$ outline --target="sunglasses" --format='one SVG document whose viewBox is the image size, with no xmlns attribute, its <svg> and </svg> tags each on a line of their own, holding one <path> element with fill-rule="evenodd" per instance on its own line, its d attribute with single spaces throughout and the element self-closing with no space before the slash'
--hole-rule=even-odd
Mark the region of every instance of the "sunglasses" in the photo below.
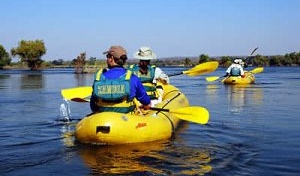
<svg viewBox="0 0 300 176">
<path fill-rule="evenodd" d="M 111 58 L 113 56 L 110 54 L 106 54 L 106 58 Z"/>
</svg>

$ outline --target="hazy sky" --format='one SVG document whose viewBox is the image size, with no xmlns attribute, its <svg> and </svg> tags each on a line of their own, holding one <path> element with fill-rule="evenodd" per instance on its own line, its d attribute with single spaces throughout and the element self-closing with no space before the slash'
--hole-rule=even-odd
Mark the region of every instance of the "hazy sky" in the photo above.
<svg viewBox="0 0 300 176">
<path fill-rule="evenodd" d="M 157 58 L 181 56 L 189 57 L 204 54 L 211 56 L 238 55 L 249 55 L 254 48 L 258 47 L 257 53 L 263 55 L 285 54 L 292 52 L 300 52 L 300 0 L 295 0 L 0 0 L 0 43 L 8 52 L 13 47 L 17 47 L 19 40 L 30 40 L 43 39 L 48 52 L 41 58 L 45 60 L 64 59 L 70 60 L 75 58 L 82 52 L 86 52 L 88 57 L 103 58 L 102 52 L 112 45 L 121 45 L 127 49 L 128 55 L 131 59 L 134 52 L 141 46 L 150 46 L 159 57 Z"/>
</svg>

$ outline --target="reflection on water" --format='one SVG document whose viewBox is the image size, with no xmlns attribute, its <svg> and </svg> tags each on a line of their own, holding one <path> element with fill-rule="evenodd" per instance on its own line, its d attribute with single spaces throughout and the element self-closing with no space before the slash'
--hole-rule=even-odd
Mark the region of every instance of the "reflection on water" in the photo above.
<svg viewBox="0 0 300 176">
<path fill-rule="evenodd" d="M 206 89 L 206 94 L 209 95 L 215 99 L 217 95 L 218 90 L 220 85 L 212 84 L 207 84 Z"/>
<path fill-rule="evenodd" d="M 4 89 L 8 88 L 8 83 L 6 82 L 9 82 L 10 76 L 11 75 L 0 75 L 0 89 Z"/>
<path fill-rule="evenodd" d="M 73 122 L 74 123 L 70 122 L 68 122 L 63 125 L 62 125 L 61 129 L 61 133 L 62 141 L 65 146 L 70 147 L 76 146 L 75 142 L 74 131 L 77 123 Z"/>
<path fill-rule="evenodd" d="M 85 80 L 86 76 L 85 74 L 74 74 L 75 80 L 77 81 L 76 85 L 79 86 L 81 86 L 85 85 L 86 78 Z"/>
<path fill-rule="evenodd" d="M 76 80 L 75 85 L 76 86 L 91 86 L 93 82 L 94 74 L 74 74 L 74 78 L 76 78 L 73 80 Z"/>
<path fill-rule="evenodd" d="M 198 148 L 193 148 L 182 145 L 175 145 L 173 140 L 166 140 L 143 143 L 103 146 L 89 145 L 77 143 L 74 138 L 74 131 L 76 124 L 70 122 L 63 125 L 61 129 L 63 140 L 63 144 L 68 147 L 76 147 L 77 151 L 77 155 L 79 155 L 83 162 L 90 170 L 90 175 L 169 175 L 203 175 L 212 171 L 211 160 L 209 151 Z M 182 123 L 176 132 L 174 138 L 177 138 L 178 133 L 187 129 L 188 127 L 188 123 Z M 71 158 L 75 154 L 71 151 Z"/>
<path fill-rule="evenodd" d="M 92 170 L 93 174 L 128 174 L 138 172 L 140 173 L 147 172 L 158 174 L 160 174 L 163 172 L 159 169 L 155 168 L 155 165 L 151 165 L 143 163 L 144 159 L 148 160 L 152 159 L 153 160 L 160 160 L 162 159 L 158 152 L 163 150 L 168 146 L 165 143 L 153 142 L 150 143 L 134 144 L 128 145 L 106 146 L 84 146 L 79 149 L 79 153 L 81 157 L 87 166 Z"/>
<path fill-rule="evenodd" d="M 160 154 L 164 156 L 166 160 L 164 160 L 162 165 L 162 163 L 160 163 L 161 167 L 168 168 L 170 169 L 170 171 L 166 173 L 173 173 L 168 175 L 203 175 L 207 173 L 209 173 L 213 170 L 211 157 L 209 152 L 198 147 L 194 148 L 195 147 L 179 146 L 171 146 L 169 149 L 162 152 Z"/>
<path fill-rule="evenodd" d="M 208 152 L 202 152 L 195 150 L 184 148 L 177 148 L 168 141 L 158 141 L 156 142 L 123 145 L 107 146 L 88 146 L 84 145 L 79 148 L 79 153 L 84 162 L 92 171 L 92 175 L 96 174 L 149 174 L 153 175 L 159 174 L 164 175 L 168 175 L 172 173 L 172 175 L 198 175 L 210 172 L 213 168 L 209 165 L 210 159 Z"/>
<path fill-rule="evenodd" d="M 235 114 L 240 114 L 246 106 L 249 106 L 249 104 L 254 104 L 258 105 L 262 103 L 262 93 L 261 88 L 258 87 L 253 84 L 246 84 L 244 85 L 226 85 L 225 84 L 227 93 L 226 92 L 228 103 L 228 111 L 229 111 Z"/>
<path fill-rule="evenodd" d="M 44 83 L 43 74 L 23 74 L 21 77 L 21 83 L 20 88 L 23 89 L 40 89 L 44 87 Z"/>
<path fill-rule="evenodd" d="M 242 111 L 244 106 L 245 106 L 246 101 L 245 94 L 245 87 L 250 86 L 248 85 L 226 85 L 227 91 L 228 109 L 230 112 L 238 114 Z"/>
</svg>

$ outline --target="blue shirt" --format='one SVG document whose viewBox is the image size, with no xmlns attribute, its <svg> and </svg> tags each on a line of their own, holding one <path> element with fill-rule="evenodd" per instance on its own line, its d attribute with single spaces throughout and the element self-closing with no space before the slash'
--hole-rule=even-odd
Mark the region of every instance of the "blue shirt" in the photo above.
<svg viewBox="0 0 300 176">
<path fill-rule="evenodd" d="M 137 98 L 137 99 L 141 104 L 146 105 L 150 104 L 151 101 L 149 96 L 147 94 L 145 89 L 140 80 L 136 75 L 132 74 L 130 80 L 130 99 Z M 125 69 L 122 67 L 114 67 L 103 73 L 102 74 L 108 79 L 114 79 L 118 78 L 126 73 L 126 69 Z M 91 109 L 93 110 L 92 103 L 91 105 Z M 93 98 L 94 97 L 92 97 L 91 102 Z"/>
</svg>

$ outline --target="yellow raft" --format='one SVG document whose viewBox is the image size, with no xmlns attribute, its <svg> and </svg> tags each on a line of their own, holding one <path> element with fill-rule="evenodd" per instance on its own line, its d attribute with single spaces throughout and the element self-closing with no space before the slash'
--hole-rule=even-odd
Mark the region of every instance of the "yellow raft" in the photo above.
<svg viewBox="0 0 300 176">
<path fill-rule="evenodd" d="M 146 115 L 137 114 L 130 113 L 126 114 L 113 112 L 102 112 L 87 116 L 80 121 L 76 126 L 75 135 L 76 140 L 82 143 L 104 145 L 109 145 L 130 143 L 134 143 L 154 141 L 168 139 L 172 136 L 178 126 L 180 120 L 170 112 L 162 112 L 150 110 Z M 189 106 L 188 98 L 177 88 L 171 85 L 162 85 L 164 90 L 163 101 L 155 106 L 157 107 L 167 109 L 175 109 Z"/>
<path fill-rule="evenodd" d="M 225 84 L 233 84 L 231 85 L 240 84 L 250 84 L 254 83 L 255 79 L 255 77 L 253 73 L 249 72 L 246 72 L 245 70 L 245 77 L 243 78 L 240 76 L 230 76 L 226 78 L 225 78 L 221 81 Z"/>
</svg>

